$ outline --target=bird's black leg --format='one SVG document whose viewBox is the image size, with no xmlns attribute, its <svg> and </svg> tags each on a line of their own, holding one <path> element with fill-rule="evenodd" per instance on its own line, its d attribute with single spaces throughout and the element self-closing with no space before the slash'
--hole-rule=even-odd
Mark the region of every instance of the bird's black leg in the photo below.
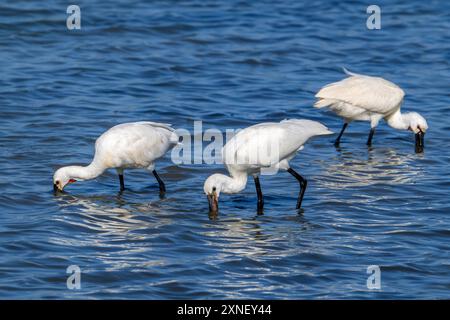
<svg viewBox="0 0 450 320">
<path fill-rule="evenodd" d="M 161 195 L 162 194 L 166 192 L 165 184 L 164 183 L 157 173 L 156 170 L 153 170 L 152 172 L 158 182 L 160 191 Z"/>
<path fill-rule="evenodd" d="M 258 214 L 262 214 L 263 212 L 264 201 L 258 176 L 254 176 L 254 180 L 257 194 L 258 199 L 257 206 L 257 212 Z"/>
<path fill-rule="evenodd" d="M 297 202 L 297 204 L 296 208 L 299 209 L 300 209 L 301 205 L 304 195 L 307 185 L 307 180 L 291 168 L 290 167 L 287 171 L 297 179 L 300 185 L 300 190 Z"/>
<path fill-rule="evenodd" d="M 372 144 L 372 139 L 375 132 L 375 128 L 371 128 L 368 138 L 367 142 L 367 146 L 371 146 Z"/>
<path fill-rule="evenodd" d="M 124 182 L 124 178 L 123 174 L 119 174 L 120 186 L 120 190 L 121 192 L 124 191 L 125 187 Z"/>
<path fill-rule="evenodd" d="M 349 123 L 345 122 L 339 134 L 334 143 L 335 147 L 338 147 L 340 143 L 340 140 L 344 132 L 348 125 L 348 124 Z"/>
</svg>

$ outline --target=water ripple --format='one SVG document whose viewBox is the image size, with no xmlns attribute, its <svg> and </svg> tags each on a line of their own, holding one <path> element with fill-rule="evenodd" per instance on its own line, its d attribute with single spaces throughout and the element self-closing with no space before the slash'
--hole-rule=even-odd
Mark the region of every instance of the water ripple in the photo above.
<svg viewBox="0 0 450 320">
<path fill-rule="evenodd" d="M 448 92 L 450 51 L 448 3 L 411 1 L 395 4 L 382 2 L 383 30 L 367 31 L 365 7 L 340 1 L 295 2 L 291 1 L 221 1 L 150 2 L 117 0 L 107 6 L 94 2 L 82 3 L 82 30 L 70 32 L 65 28 L 65 2 L 18 1 L 0 4 L 0 113 L 0 167 L 2 173 L 0 203 L 0 298 L 133 298 L 144 299 L 179 298 L 269 298 L 290 299 L 313 298 L 448 298 L 450 273 L 448 205 L 450 144 L 448 137 L 449 126 L 444 116 L 450 112 L 450 96 Z M 117 177 L 113 171 L 93 181 L 74 184 L 66 195 L 54 197 L 50 180 L 55 169 L 63 165 L 90 162 L 96 137 L 115 123 L 147 119 L 171 123 L 176 127 L 192 130 L 193 120 L 204 120 L 203 128 L 240 128 L 262 121 L 277 121 L 293 116 L 322 121 L 337 132 L 342 124 L 335 116 L 312 109 L 314 94 L 324 84 L 342 78 L 341 66 L 357 72 L 386 76 L 406 90 L 405 109 L 423 112 L 430 126 L 424 155 L 413 154 L 413 135 L 379 125 L 372 149 L 364 147 L 369 128 L 366 123 L 351 123 L 339 150 L 332 147 L 331 138 L 314 139 L 291 164 L 309 180 L 302 213 L 295 210 L 298 183 L 285 173 L 260 178 L 266 201 L 265 216 L 256 215 L 256 197 L 252 183 L 241 194 L 222 197 L 221 214 L 214 220 L 209 219 L 201 184 L 210 173 L 224 170 L 219 166 L 193 165 L 174 166 L 168 158 L 157 164 L 169 191 L 165 198 L 160 198 L 153 176 L 141 171 L 127 173 L 128 190 L 119 196 Z M 82 291 L 66 289 L 66 267 L 77 264 L 82 270 Z M 367 265 L 378 264 L 382 271 L 382 291 L 367 290 Z"/>
</svg>

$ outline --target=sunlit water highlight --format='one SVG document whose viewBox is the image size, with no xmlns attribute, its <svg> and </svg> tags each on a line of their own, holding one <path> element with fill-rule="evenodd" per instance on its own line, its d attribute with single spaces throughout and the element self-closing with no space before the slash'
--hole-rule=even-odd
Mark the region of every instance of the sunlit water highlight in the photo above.
<svg viewBox="0 0 450 320">
<path fill-rule="evenodd" d="M 77 1 L 82 10 L 82 31 L 67 31 L 65 22 L 67 1 L 12 1 L 0 4 L 0 116 L 0 298 L 131 298 L 146 299 L 277 298 L 281 299 L 322 298 L 449 298 L 450 281 L 449 164 L 450 5 L 446 2 L 420 1 L 380 2 L 383 14 L 382 30 L 367 31 L 365 6 L 337 1 L 254 1 L 155 1 L 116 1 L 107 5 L 98 1 Z M 330 137 L 313 139 L 291 164 L 309 180 L 301 215 L 294 209 L 299 185 L 287 172 L 261 178 L 266 207 L 264 216 L 256 216 L 256 197 L 251 180 L 244 193 L 221 197 L 221 215 L 210 221 L 201 185 L 210 173 L 224 170 L 219 165 L 173 165 L 168 157 L 157 165 L 169 192 L 161 200 L 155 179 L 142 170 L 126 173 L 127 192 L 118 195 L 118 179 L 113 171 L 95 180 L 71 185 L 67 194 L 54 197 L 50 180 L 55 169 L 63 165 L 90 162 L 95 138 L 112 125 L 126 121 L 149 120 L 172 123 L 176 128 L 193 129 L 193 120 L 203 120 L 204 128 L 241 128 L 260 122 L 303 117 L 321 121 L 337 132 L 341 126 L 341 120 L 312 108 L 314 93 L 325 84 L 342 78 L 341 66 L 357 72 L 383 76 L 399 84 L 407 92 L 404 109 L 422 112 L 429 122 L 425 154 L 414 155 L 413 135 L 380 125 L 370 151 L 364 145 L 369 129 L 367 122 L 351 124 L 339 150 L 333 147 Z M 66 289 L 66 267 L 77 264 L 82 270 L 81 291 Z M 368 265 L 380 265 L 382 274 L 382 290 L 371 291 L 366 287 Z"/>
</svg>

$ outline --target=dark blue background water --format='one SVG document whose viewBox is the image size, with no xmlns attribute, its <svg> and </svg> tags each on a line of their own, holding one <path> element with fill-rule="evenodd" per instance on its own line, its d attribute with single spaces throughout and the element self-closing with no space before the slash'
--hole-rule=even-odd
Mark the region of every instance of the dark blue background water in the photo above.
<svg viewBox="0 0 450 320">
<path fill-rule="evenodd" d="M 283 298 L 449 298 L 450 282 L 449 161 L 450 3 L 442 1 L 381 1 L 382 29 L 371 31 L 366 28 L 366 8 L 372 2 L 310 1 L 151 1 L 81 1 L 82 30 L 68 31 L 65 24 L 67 1 L 1 1 L 0 15 L 0 298 Z M 413 134 L 394 130 L 383 124 L 379 126 L 371 151 L 365 145 L 369 123 L 352 123 L 338 151 L 332 145 L 333 136 L 314 140 L 290 163 L 310 181 L 300 215 L 295 209 L 298 184 L 287 172 L 260 179 L 266 198 L 265 216 L 257 216 L 253 182 L 241 194 L 221 197 L 221 216 L 211 221 L 202 188 L 205 177 L 222 169 L 220 165 L 173 165 L 168 157 L 157 165 L 168 189 L 167 197 L 160 200 L 154 177 L 143 171 L 129 172 L 125 177 L 130 190 L 119 196 L 117 177 L 113 171 L 93 181 L 70 185 L 67 195 L 54 197 L 50 180 L 55 169 L 63 165 L 90 162 L 96 136 L 117 123 L 139 120 L 163 121 L 192 131 L 194 120 L 204 120 L 204 128 L 240 128 L 264 121 L 278 121 L 288 117 L 318 119 L 337 132 L 341 126 L 340 119 L 312 108 L 315 93 L 322 85 L 342 78 L 341 66 L 356 72 L 383 76 L 400 85 L 407 93 L 403 110 L 419 111 L 427 118 L 430 128 L 426 136 L 426 153 L 418 156 L 413 151 Z M 66 289 L 66 267 L 77 264 L 82 269 L 81 290 L 73 291 Z M 366 289 L 367 265 L 380 265 L 382 289 L 373 291 Z"/>
</svg>

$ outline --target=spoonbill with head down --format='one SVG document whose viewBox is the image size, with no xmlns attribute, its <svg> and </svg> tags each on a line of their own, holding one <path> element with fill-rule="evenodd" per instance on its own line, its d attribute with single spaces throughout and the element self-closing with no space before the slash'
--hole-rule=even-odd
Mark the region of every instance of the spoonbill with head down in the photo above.
<svg viewBox="0 0 450 320">
<path fill-rule="evenodd" d="M 298 180 L 300 187 L 297 203 L 297 209 L 300 208 L 307 184 L 307 180 L 289 166 L 289 162 L 310 138 L 314 136 L 332 134 L 325 126 L 318 122 L 309 120 L 292 119 L 274 123 L 270 122 L 253 125 L 238 132 L 222 149 L 222 155 L 223 161 L 230 175 L 214 174 L 207 178 L 204 184 L 204 191 L 208 198 L 210 213 L 214 214 L 218 213 L 218 201 L 221 193 L 232 194 L 240 192 L 246 187 L 248 174 L 253 175 L 258 200 L 257 205 L 258 213 L 262 213 L 264 202 L 259 180 L 259 175 L 262 170 L 286 170 Z"/>
<path fill-rule="evenodd" d="M 344 68 L 345 73 L 350 76 L 338 82 L 329 84 L 322 88 L 316 95 L 317 100 L 314 106 L 318 108 L 326 107 L 344 119 L 344 124 L 335 142 L 335 146 L 339 145 L 342 136 L 349 123 L 354 120 L 371 121 L 371 128 L 366 145 L 371 146 L 375 129 L 381 119 L 384 118 L 388 125 L 396 129 L 409 130 L 415 133 L 415 151 L 419 153 L 423 152 L 424 146 L 424 136 L 428 126 L 426 120 L 419 114 L 415 112 L 401 113 L 400 108 L 403 101 L 404 91 L 399 87 L 393 83 L 382 78 L 363 75 L 352 73 Z"/>
<path fill-rule="evenodd" d="M 158 182 L 161 194 L 165 192 L 165 186 L 155 169 L 155 161 L 160 158 L 169 150 L 178 143 L 178 137 L 171 126 L 167 124 L 151 122 L 136 122 L 116 125 L 105 132 L 96 140 L 95 147 L 95 154 L 91 163 L 87 166 L 69 166 L 60 168 L 55 172 L 53 177 L 54 191 L 63 191 L 65 186 L 73 182 L 94 179 L 103 173 L 106 169 L 115 168 L 119 176 L 120 186 L 120 190 L 123 191 L 125 187 L 123 173 L 125 169 L 132 168 L 143 168 L 152 172 Z"/>
</svg>

